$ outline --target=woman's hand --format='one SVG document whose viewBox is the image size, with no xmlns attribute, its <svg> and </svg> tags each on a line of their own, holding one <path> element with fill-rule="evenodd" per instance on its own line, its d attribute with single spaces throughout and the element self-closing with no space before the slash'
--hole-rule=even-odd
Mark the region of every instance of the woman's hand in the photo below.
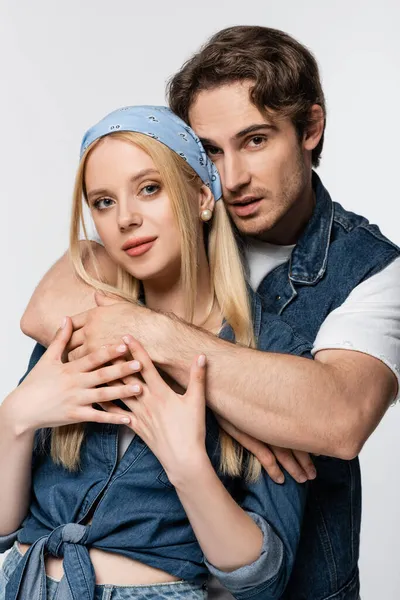
<svg viewBox="0 0 400 600">
<path fill-rule="evenodd" d="M 142 388 L 134 400 L 123 400 L 130 410 L 131 422 L 129 426 L 149 447 L 161 463 L 172 483 L 184 475 L 193 465 L 202 462 L 206 456 L 205 445 L 205 372 L 206 356 L 200 355 L 192 364 L 189 383 L 186 393 L 182 395 L 176 393 L 161 377 L 147 353 L 138 341 L 128 335 L 122 337 L 133 357 L 140 362 L 143 381 L 136 377 L 136 384 Z M 103 406 L 108 411 L 116 414 L 126 414 L 123 410 L 111 404 Z"/>
<path fill-rule="evenodd" d="M 40 428 L 53 427 L 75 423 L 92 421 L 100 423 L 127 424 L 131 421 L 128 413 L 118 415 L 94 409 L 92 404 L 130 397 L 138 390 L 134 385 L 106 385 L 139 370 L 141 365 L 136 361 L 132 361 L 110 366 L 103 366 L 127 352 L 127 348 L 124 344 L 105 346 L 71 363 L 64 363 L 62 358 L 72 334 L 72 323 L 70 318 L 66 317 L 62 327 L 58 331 L 47 351 L 21 384 L 5 399 L 1 407 L 2 412 L 18 434 L 36 430 Z"/>
</svg>

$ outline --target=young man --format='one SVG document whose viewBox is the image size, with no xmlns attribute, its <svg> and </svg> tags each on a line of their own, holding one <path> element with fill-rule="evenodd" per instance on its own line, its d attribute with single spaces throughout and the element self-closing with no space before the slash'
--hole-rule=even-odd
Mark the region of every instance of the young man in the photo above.
<svg viewBox="0 0 400 600">
<path fill-rule="evenodd" d="M 201 349 L 208 357 L 208 398 L 210 406 L 224 419 L 226 428 L 258 455 L 276 480 L 281 475 L 276 460 L 299 480 L 311 479 L 301 541 L 285 600 L 356 600 L 359 596 L 358 558 L 361 509 L 361 488 L 358 453 L 397 394 L 400 358 L 400 250 L 366 220 L 333 203 L 312 167 L 319 164 L 325 128 L 325 104 L 317 66 L 309 51 L 285 33 L 263 27 L 233 27 L 217 33 L 173 78 L 169 86 L 170 107 L 194 128 L 220 171 L 226 205 L 241 236 L 251 282 L 270 311 L 280 315 L 313 344 L 314 361 L 293 356 L 263 353 L 230 345 L 164 315 L 122 302 L 115 303 L 97 296 L 98 307 L 93 308 L 93 294 L 74 278 L 64 256 L 41 282 L 22 320 L 23 331 L 47 346 L 63 315 L 89 309 L 73 318 L 75 331 L 70 347 L 72 359 L 130 332 L 145 345 L 155 363 L 183 385 L 187 384 L 190 361 Z M 103 266 L 109 264 L 102 248 L 94 249 Z M 313 453 L 317 476 L 307 452 Z"/>
</svg>

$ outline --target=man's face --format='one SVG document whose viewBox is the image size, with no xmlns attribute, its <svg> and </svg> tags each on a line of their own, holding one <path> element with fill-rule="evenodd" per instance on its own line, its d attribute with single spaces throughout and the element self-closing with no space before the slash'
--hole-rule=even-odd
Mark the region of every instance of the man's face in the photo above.
<svg viewBox="0 0 400 600">
<path fill-rule="evenodd" d="M 190 124 L 202 141 L 210 158 L 215 162 L 222 179 L 224 200 L 230 215 L 241 233 L 277 243 L 292 243 L 291 239 L 282 238 L 281 229 L 286 229 L 285 216 L 298 214 L 295 206 L 304 202 L 305 191 L 310 180 L 311 167 L 310 156 L 299 140 L 295 128 L 288 117 L 272 122 L 253 105 L 248 97 L 252 82 L 237 82 L 200 92 L 191 106 L 189 113 Z M 288 229 L 292 228 L 294 223 L 288 224 Z"/>
</svg>

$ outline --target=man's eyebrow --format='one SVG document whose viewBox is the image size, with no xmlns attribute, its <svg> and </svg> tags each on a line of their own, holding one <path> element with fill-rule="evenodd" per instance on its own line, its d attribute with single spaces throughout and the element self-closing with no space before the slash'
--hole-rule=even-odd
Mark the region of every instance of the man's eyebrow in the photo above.
<svg viewBox="0 0 400 600">
<path fill-rule="evenodd" d="M 251 133 L 253 133 L 262 130 L 269 130 L 269 131 L 278 129 L 277 128 L 277 127 L 271 124 L 262 123 L 260 124 L 254 124 L 240 131 L 236 134 L 235 134 L 234 138 L 237 139 L 241 138 Z"/>
<path fill-rule="evenodd" d="M 148 175 L 154 174 L 159 176 L 159 172 L 156 169 L 150 168 L 146 169 L 143 169 L 133 176 L 130 180 L 131 183 L 135 183 L 138 180 Z M 101 195 L 110 194 L 109 190 L 106 188 L 95 189 L 90 191 L 87 195 L 87 199 L 89 200 L 93 197 Z"/>
<path fill-rule="evenodd" d="M 272 131 L 278 129 L 275 125 L 263 123 L 255 124 L 251 125 L 235 134 L 233 139 L 239 139 L 249 134 L 262 130 L 267 130 Z M 203 145 L 218 146 L 213 140 L 206 138 L 199 137 Z"/>
</svg>

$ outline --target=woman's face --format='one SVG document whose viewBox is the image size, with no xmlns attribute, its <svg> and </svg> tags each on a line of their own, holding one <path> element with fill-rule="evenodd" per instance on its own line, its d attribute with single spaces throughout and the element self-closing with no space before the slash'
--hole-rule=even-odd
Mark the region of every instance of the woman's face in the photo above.
<svg viewBox="0 0 400 600">
<path fill-rule="evenodd" d="M 86 161 L 85 182 L 88 203 L 99 235 L 108 253 L 114 261 L 136 278 L 143 281 L 158 280 L 168 283 L 179 278 L 181 265 L 181 246 L 179 228 L 173 213 L 171 203 L 154 163 L 148 154 L 132 143 L 107 136 L 93 150 Z"/>
</svg>

